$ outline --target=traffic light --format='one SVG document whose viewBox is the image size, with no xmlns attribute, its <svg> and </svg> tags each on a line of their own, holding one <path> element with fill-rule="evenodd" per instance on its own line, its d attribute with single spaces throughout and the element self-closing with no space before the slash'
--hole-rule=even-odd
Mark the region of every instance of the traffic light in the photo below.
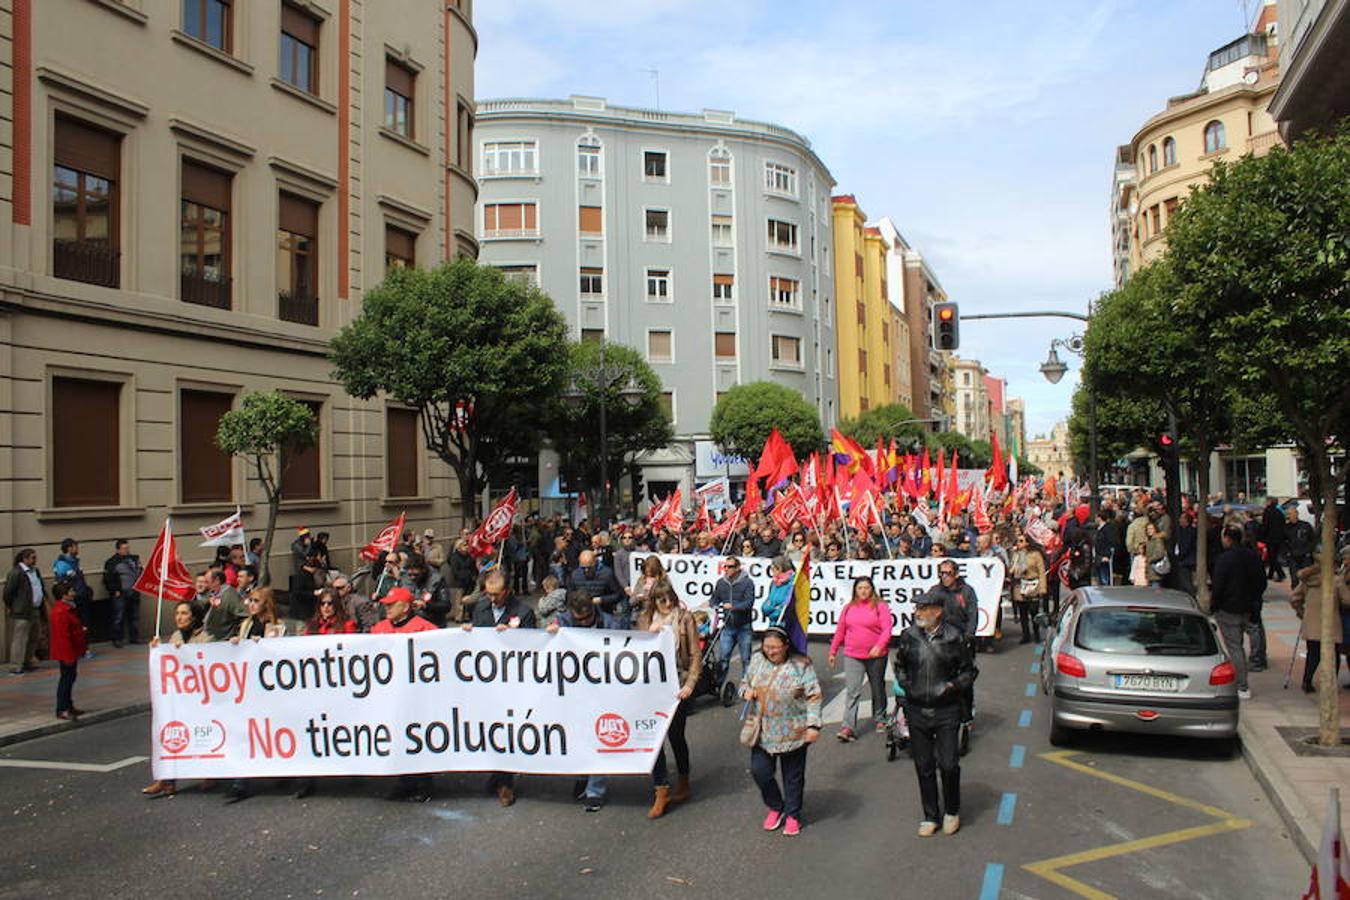
<svg viewBox="0 0 1350 900">
<path fill-rule="evenodd" d="M 633 503 L 635 508 L 639 505 L 644 498 L 644 481 L 642 469 L 639 467 L 634 467 L 631 471 L 631 478 Z"/>
<path fill-rule="evenodd" d="M 1160 456 L 1165 459 L 1171 459 L 1177 457 L 1177 437 L 1174 431 L 1170 429 L 1159 433 L 1157 441 L 1160 451 Z"/>
<path fill-rule="evenodd" d="M 933 342 L 935 350 L 948 351 L 959 349 L 959 315 L 958 304 L 953 302 L 934 303 L 932 317 Z"/>
</svg>

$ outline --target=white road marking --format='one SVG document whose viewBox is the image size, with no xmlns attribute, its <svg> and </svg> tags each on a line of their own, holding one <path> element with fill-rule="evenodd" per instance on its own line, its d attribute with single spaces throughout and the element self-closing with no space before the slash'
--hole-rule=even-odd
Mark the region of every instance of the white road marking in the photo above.
<svg viewBox="0 0 1350 900">
<path fill-rule="evenodd" d="M 66 771 L 86 772 L 104 774 L 146 761 L 149 757 L 143 756 L 132 756 L 113 763 L 101 764 L 39 760 L 11 759 L 0 759 L 0 767 L 39 769 Z"/>
</svg>

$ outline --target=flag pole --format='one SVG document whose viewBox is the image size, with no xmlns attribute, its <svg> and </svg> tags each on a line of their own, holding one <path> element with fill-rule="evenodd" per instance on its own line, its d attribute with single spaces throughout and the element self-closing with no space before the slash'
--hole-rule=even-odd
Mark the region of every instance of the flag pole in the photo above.
<svg viewBox="0 0 1350 900">
<path fill-rule="evenodd" d="M 167 517 L 164 527 L 164 535 L 165 539 L 161 553 L 160 568 L 157 590 L 156 619 L 156 640 L 159 641 L 161 630 L 164 583 L 167 578 L 168 566 L 168 557 L 172 538 L 171 517 Z"/>
</svg>

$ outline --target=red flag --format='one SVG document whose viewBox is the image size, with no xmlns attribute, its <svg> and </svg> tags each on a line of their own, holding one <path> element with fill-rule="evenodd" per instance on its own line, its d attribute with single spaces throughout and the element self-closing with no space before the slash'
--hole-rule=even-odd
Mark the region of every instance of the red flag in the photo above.
<svg viewBox="0 0 1350 900">
<path fill-rule="evenodd" d="M 802 511 L 802 506 L 798 491 L 793 490 L 780 495 L 771 512 L 770 516 L 778 528 L 780 534 L 786 536 Z"/>
<path fill-rule="evenodd" d="M 667 496 L 650 508 L 647 518 L 648 524 L 655 528 L 659 528 L 664 520 L 670 501 L 670 495 Z"/>
<path fill-rule="evenodd" d="M 941 505 L 945 489 L 944 478 L 944 461 L 945 451 L 939 449 L 937 460 L 935 488 L 939 503 Z"/>
<path fill-rule="evenodd" d="M 705 498 L 700 497 L 699 508 L 692 528 L 696 532 L 709 531 L 712 527 L 712 523 Z"/>
<path fill-rule="evenodd" d="M 922 472 L 919 486 L 920 494 L 925 497 L 933 490 L 932 479 L 931 462 L 928 448 L 925 446 L 923 453 L 921 467 Z"/>
<path fill-rule="evenodd" d="M 872 471 L 875 473 L 884 473 L 888 467 L 888 460 L 886 448 L 882 436 L 878 434 Z"/>
<path fill-rule="evenodd" d="M 178 601 L 191 600 L 195 595 L 195 582 L 178 557 L 170 519 L 166 519 L 165 523 L 144 568 L 133 587 L 135 591 L 151 595 L 168 597 Z"/>
<path fill-rule="evenodd" d="M 405 527 L 405 513 L 401 513 L 398 517 L 380 531 L 371 542 L 364 546 L 360 553 L 361 558 L 370 562 L 377 560 L 381 553 L 389 553 L 394 549 Z"/>
<path fill-rule="evenodd" d="M 797 472 L 798 468 L 794 453 L 790 445 L 775 426 L 766 440 L 759 462 L 752 476 L 753 479 L 768 478 L 768 486 L 773 487 Z"/>
<path fill-rule="evenodd" d="M 958 469 L 959 466 L 957 449 L 953 449 L 951 464 L 949 471 L 949 480 L 946 494 L 949 507 L 956 502 L 959 492 Z"/>
<path fill-rule="evenodd" d="M 1000 490 L 1007 486 L 1007 471 L 1002 457 L 997 430 L 991 434 L 992 452 L 993 457 L 991 466 L 992 486 L 994 490 Z"/>
<path fill-rule="evenodd" d="M 471 554 L 479 557 L 490 555 L 494 544 L 504 539 L 509 533 L 517 511 L 518 496 L 514 486 L 506 496 L 493 507 L 488 516 L 473 533 L 469 540 Z"/>
<path fill-rule="evenodd" d="M 684 525 L 681 490 L 677 488 L 670 496 L 661 520 L 655 523 L 658 527 L 663 527 L 675 533 L 682 533 Z"/>
<path fill-rule="evenodd" d="M 862 531 L 867 531 L 872 523 L 880 520 L 875 488 L 870 479 L 860 473 L 855 478 L 853 495 L 849 515 L 849 526 Z"/>
<path fill-rule="evenodd" d="M 977 483 L 972 487 L 974 500 L 973 519 L 978 533 L 983 534 L 992 530 L 992 523 L 988 514 L 984 487 L 983 483 Z"/>
<path fill-rule="evenodd" d="M 742 517 L 741 511 L 737 509 L 724 517 L 722 521 L 713 528 L 711 534 L 715 541 L 724 542 L 733 531 L 738 528 Z"/>
<path fill-rule="evenodd" d="M 757 480 L 752 477 L 747 481 L 745 497 L 741 509 L 742 515 L 746 518 L 760 511 L 762 507 L 762 497 Z"/>
</svg>

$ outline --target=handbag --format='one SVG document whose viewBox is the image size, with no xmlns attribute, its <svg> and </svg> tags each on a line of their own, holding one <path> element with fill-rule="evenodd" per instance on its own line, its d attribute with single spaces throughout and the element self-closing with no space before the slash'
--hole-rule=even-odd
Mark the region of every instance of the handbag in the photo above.
<svg viewBox="0 0 1350 900">
<path fill-rule="evenodd" d="M 746 747 L 753 747 L 759 742 L 762 728 L 762 717 L 758 700 L 747 700 L 742 717 L 742 725 L 739 736 L 739 742 Z"/>
<path fill-rule="evenodd" d="M 1039 596 L 1039 579 L 1033 578 L 1024 578 L 1020 580 L 1020 594 L 1023 599 Z"/>
<path fill-rule="evenodd" d="M 1150 564 L 1153 572 L 1158 575 L 1164 576 L 1170 573 L 1171 569 L 1170 557 L 1164 556 Z"/>
</svg>

